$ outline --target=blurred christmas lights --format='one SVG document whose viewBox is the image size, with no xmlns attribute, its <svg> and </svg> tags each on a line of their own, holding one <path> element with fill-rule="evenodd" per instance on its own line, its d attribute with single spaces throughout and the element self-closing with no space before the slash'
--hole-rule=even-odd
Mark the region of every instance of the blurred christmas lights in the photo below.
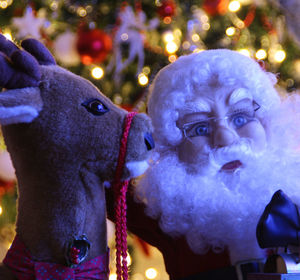
<svg viewBox="0 0 300 280">
<path fill-rule="evenodd" d="M 100 67 L 94 67 L 91 72 L 92 77 L 96 79 L 101 79 L 104 75 L 104 70 Z"/>
<path fill-rule="evenodd" d="M 200 36 L 197 34 L 193 34 L 192 36 L 192 40 L 193 42 L 197 42 L 200 41 Z"/>
<path fill-rule="evenodd" d="M 171 63 L 177 60 L 177 56 L 173 54 L 174 55 L 170 55 L 168 58 L 169 62 L 171 62 Z"/>
<path fill-rule="evenodd" d="M 0 1 L 0 8 L 5 9 L 12 4 L 13 1 L 11 0 L 3 0 L 5 1 Z"/>
<path fill-rule="evenodd" d="M 151 70 L 149 66 L 144 66 L 142 70 L 142 71 L 145 75 L 149 75 Z"/>
<path fill-rule="evenodd" d="M 283 62 L 285 60 L 286 56 L 286 54 L 284 50 L 278 50 L 275 52 L 274 59 L 275 61 L 279 63 Z"/>
<path fill-rule="evenodd" d="M 117 280 L 117 275 L 115 273 L 111 273 L 109 276 L 109 280 Z"/>
<path fill-rule="evenodd" d="M 240 49 L 237 51 L 244 55 L 250 57 L 251 55 L 249 50 L 247 49 Z"/>
<path fill-rule="evenodd" d="M 175 53 L 178 49 L 178 48 L 177 44 L 173 41 L 171 41 L 167 43 L 165 48 L 168 53 L 171 54 Z"/>
<path fill-rule="evenodd" d="M 166 42 L 166 43 L 174 41 L 175 38 L 174 37 L 173 33 L 170 31 L 166 32 L 162 35 L 163 40 Z"/>
<path fill-rule="evenodd" d="M 86 8 L 85 10 L 83 7 L 79 7 L 77 10 L 77 14 L 81 17 L 85 17 L 87 14 Z"/>
<path fill-rule="evenodd" d="M 156 269 L 154 268 L 149 268 L 145 271 L 145 275 L 147 279 L 155 279 L 157 277 L 158 273 Z"/>
<path fill-rule="evenodd" d="M 240 2 L 236 0 L 234 0 L 230 2 L 228 6 L 229 11 L 234 12 L 238 12 L 236 11 L 240 10 L 241 6 Z"/>
<path fill-rule="evenodd" d="M 58 3 L 55 1 L 53 1 L 50 5 L 50 9 L 54 11 L 56 11 L 58 8 Z"/>
<path fill-rule="evenodd" d="M 255 56 L 257 59 L 262 60 L 266 58 L 267 57 L 267 53 L 264 49 L 260 49 L 256 52 Z"/>
<path fill-rule="evenodd" d="M 122 35 L 120 36 L 122 41 L 127 41 L 129 37 L 127 33 L 122 33 L 124 34 L 120 34 Z"/>
<path fill-rule="evenodd" d="M 235 33 L 235 28 L 233 27 L 228 27 L 225 32 L 227 36 L 233 36 Z"/>
<path fill-rule="evenodd" d="M 9 40 L 12 40 L 12 36 L 10 32 L 6 31 L 5 33 L 2 34 Z"/>
<path fill-rule="evenodd" d="M 147 85 L 149 80 L 148 81 L 148 77 L 143 73 L 142 73 L 138 75 L 138 80 L 139 84 L 143 86 Z"/>
</svg>

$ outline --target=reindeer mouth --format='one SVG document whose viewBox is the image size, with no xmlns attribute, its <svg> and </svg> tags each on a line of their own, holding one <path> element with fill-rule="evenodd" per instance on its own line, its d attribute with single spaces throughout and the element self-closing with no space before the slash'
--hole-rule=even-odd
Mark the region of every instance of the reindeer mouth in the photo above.
<svg viewBox="0 0 300 280">
<path fill-rule="evenodd" d="M 142 161 L 132 161 L 125 164 L 127 165 L 125 165 L 129 172 L 129 174 L 131 178 L 140 176 L 141 175 L 146 171 L 149 166 L 147 159 Z"/>
</svg>

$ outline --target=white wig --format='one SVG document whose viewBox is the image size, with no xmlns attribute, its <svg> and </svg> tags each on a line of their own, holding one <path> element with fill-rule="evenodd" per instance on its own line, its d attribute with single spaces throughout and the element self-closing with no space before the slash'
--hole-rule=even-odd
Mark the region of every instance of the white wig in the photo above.
<svg viewBox="0 0 300 280">
<path fill-rule="evenodd" d="M 176 125 L 176 121 L 186 110 L 187 103 L 191 103 L 199 96 L 210 93 L 212 87 L 233 86 L 244 88 L 250 91 L 254 99 L 261 107 L 257 115 L 261 119 L 266 118 L 268 112 L 276 108 L 280 104 L 280 99 L 278 94 L 274 87 L 276 79 L 273 74 L 265 72 L 256 61 L 241 54 L 235 51 L 222 49 L 216 50 L 209 50 L 180 57 L 178 60 L 159 71 L 150 88 L 150 94 L 148 102 L 148 112 L 153 122 L 155 139 L 159 146 L 175 146 L 182 140 L 182 133 Z"/>
</svg>

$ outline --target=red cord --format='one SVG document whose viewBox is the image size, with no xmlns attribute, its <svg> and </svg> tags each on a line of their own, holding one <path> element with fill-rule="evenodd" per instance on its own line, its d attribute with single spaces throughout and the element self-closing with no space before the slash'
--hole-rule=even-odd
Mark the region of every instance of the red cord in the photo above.
<svg viewBox="0 0 300 280">
<path fill-rule="evenodd" d="M 124 123 L 124 128 L 123 135 L 121 141 L 120 149 L 114 183 L 113 187 L 116 199 L 115 206 L 116 210 L 115 214 L 116 226 L 116 266 L 117 280 L 128 280 L 127 254 L 127 236 L 126 213 L 127 208 L 126 203 L 126 194 L 129 184 L 129 180 L 121 182 L 121 178 L 123 171 L 124 166 L 127 147 L 127 141 L 131 124 L 134 116 L 138 113 L 134 112 L 131 112 L 126 115 Z"/>
</svg>

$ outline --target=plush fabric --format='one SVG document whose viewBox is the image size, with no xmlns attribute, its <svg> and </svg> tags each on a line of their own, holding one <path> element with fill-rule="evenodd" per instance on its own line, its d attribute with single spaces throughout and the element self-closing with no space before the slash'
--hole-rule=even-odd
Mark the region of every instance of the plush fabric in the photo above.
<svg viewBox="0 0 300 280">
<path fill-rule="evenodd" d="M 97 279 L 102 280 L 108 279 L 109 271 L 109 251 L 106 253 L 80 265 L 78 267 L 74 268 L 67 267 L 59 264 L 43 262 L 37 262 L 32 259 L 29 251 L 17 235 L 3 262 L 8 267 L 12 270 L 14 275 L 19 279 L 26 280 L 46 280 L 50 279 L 87 280 Z"/>
<path fill-rule="evenodd" d="M 16 226 L 16 231 L 30 252 L 32 258 L 39 262 L 48 262 L 66 266 L 67 262 L 66 249 L 75 237 L 86 236 L 91 245 L 85 261 L 89 261 L 105 253 L 107 248 L 106 231 L 106 207 L 103 183 L 114 181 L 124 120 L 127 112 L 116 106 L 90 82 L 56 65 L 49 51 L 38 41 L 31 39 L 23 40 L 21 49 L 0 35 L 0 87 L 5 88 L 0 95 L 0 122 L 6 144 L 14 165 L 18 182 L 18 212 Z M 123 173 L 120 179 L 125 180 L 144 171 L 151 153 L 144 136 L 151 134 L 152 129 L 149 117 L 138 113 L 133 119 L 129 133 Z M 106 107 L 105 113 L 97 114 L 97 110 Z M 126 165 L 132 161 L 138 172 L 130 165 Z M 0 267 L 0 275 L 7 272 Z"/>
</svg>

